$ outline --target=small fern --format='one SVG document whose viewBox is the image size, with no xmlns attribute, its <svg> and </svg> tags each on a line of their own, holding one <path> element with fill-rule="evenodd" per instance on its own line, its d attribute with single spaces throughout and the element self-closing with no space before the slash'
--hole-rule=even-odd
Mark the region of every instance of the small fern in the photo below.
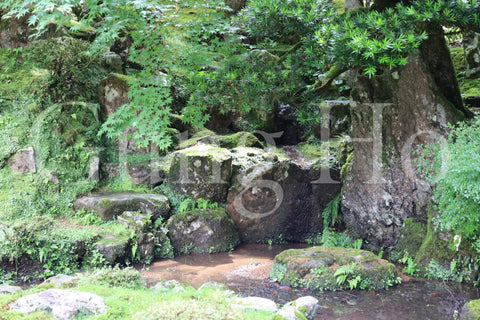
<svg viewBox="0 0 480 320">
<path fill-rule="evenodd" d="M 341 199 L 341 194 L 339 194 L 329 202 L 323 211 L 322 214 L 324 224 L 324 228 L 332 227 L 338 222 L 338 216 L 339 206 Z"/>
<path fill-rule="evenodd" d="M 357 264 L 355 263 L 352 263 L 339 267 L 334 274 L 334 276 L 338 285 L 343 285 L 346 281 L 348 277 L 354 274 Z"/>
</svg>

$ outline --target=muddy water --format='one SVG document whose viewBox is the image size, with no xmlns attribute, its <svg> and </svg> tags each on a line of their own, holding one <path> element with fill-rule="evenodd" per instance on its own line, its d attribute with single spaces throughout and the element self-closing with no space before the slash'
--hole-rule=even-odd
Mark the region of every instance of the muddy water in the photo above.
<svg viewBox="0 0 480 320">
<path fill-rule="evenodd" d="M 179 256 L 174 259 L 154 262 L 149 268 L 143 271 L 143 275 L 149 284 L 157 282 L 161 279 L 166 280 L 176 280 L 197 287 L 208 281 L 214 281 L 227 284 L 231 289 L 238 292 L 243 290 L 245 286 L 256 286 L 258 282 L 267 279 L 274 257 L 282 251 L 291 248 L 303 248 L 307 245 L 298 244 L 293 245 L 243 245 L 239 247 L 231 253 L 221 253 L 206 255 L 195 254 Z"/>
<path fill-rule="evenodd" d="M 243 245 L 231 253 L 180 256 L 170 260 L 157 261 L 142 272 L 149 284 L 157 283 L 160 279 L 167 280 L 175 279 L 185 284 L 197 287 L 208 281 L 215 281 L 224 283 L 234 291 L 244 296 L 259 296 L 271 299 L 280 304 L 284 304 L 301 296 L 310 295 L 319 298 L 319 306 L 315 319 L 328 319 L 359 320 L 370 319 L 387 320 L 420 319 L 431 320 L 454 319 L 454 313 L 460 310 L 465 302 L 479 297 L 478 291 L 471 286 L 435 281 L 410 280 L 388 290 L 380 290 L 369 292 L 356 290 L 350 291 L 317 293 L 307 290 L 298 290 L 282 286 L 268 279 L 269 272 L 274 256 L 283 250 L 294 247 L 299 248 L 306 245 L 286 245 L 282 246 L 254 245 Z"/>
</svg>

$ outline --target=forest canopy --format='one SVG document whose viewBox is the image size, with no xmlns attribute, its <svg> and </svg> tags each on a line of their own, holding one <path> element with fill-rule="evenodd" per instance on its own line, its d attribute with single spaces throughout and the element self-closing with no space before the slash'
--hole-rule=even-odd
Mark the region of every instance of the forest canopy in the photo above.
<svg viewBox="0 0 480 320">
<path fill-rule="evenodd" d="M 132 135 L 142 147 L 154 141 L 163 151 L 173 143 L 168 130 L 173 112 L 183 114 L 183 121 L 198 126 L 205 124 L 213 111 L 224 115 L 233 110 L 246 114 L 263 107 L 267 112 L 280 103 L 294 103 L 306 118 L 315 118 L 307 112 L 311 101 L 318 101 L 332 80 L 348 68 L 357 68 L 370 78 L 384 68 L 392 69 L 405 64 L 409 54 L 442 25 L 450 30 L 477 30 L 480 23 L 480 4 L 474 0 L 377 1 L 370 7 L 344 12 L 337 2 L 306 0 L 285 1 L 253 0 L 233 19 L 226 18 L 230 10 L 221 0 L 193 1 L 72 0 L 53 1 L 45 0 L 7 0 L 0 3 L 0 8 L 13 18 L 28 17 L 28 24 L 36 29 L 35 37 L 41 36 L 52 23 L 73 33 L 91 32 L 95 35 L 87 54 L 107 51 L 119 38 L 128 35 L 131 39 L 128 60 L 139 70 L 129 79 L 131 103 L 125 105 L 106 121 L 101 131 L 111 137 L 120 137 L 126 127 L 138 128 Z M 195 7 L 195 19 L 191 19 L 181 10 L 188 7 Z M 173 103 L 170 87 L 173 83 L 179 90 L 177 101 Z M 187 29 L 186 33 L 177 32 Z"/>
</svg>

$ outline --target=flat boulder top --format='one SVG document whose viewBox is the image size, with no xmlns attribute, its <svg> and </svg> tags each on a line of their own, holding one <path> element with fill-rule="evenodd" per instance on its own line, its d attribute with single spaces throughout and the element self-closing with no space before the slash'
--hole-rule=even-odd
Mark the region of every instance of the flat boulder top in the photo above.
<svg viewBox="0 0 480 320">
<path fill-rule="evenodd" d="M 210 145 L 203 144 L 199 144 L 194 146 L 174 152 L 177 155 L 183 155 L 189 157 L 210 157 L 216 161 L 224 161 L 232 159 L 232 155 L 228 149 Z"/>
<path fill-rule="evenodd" d="M 366 264 L 373 263 L 388 264 L 388 262 L 379 258 L 373 253 L 369 251 L 359 249 L 332 247 L 327 247 L 318 246 L 302 249 L 291 249 L 283 251 L 275 257 L 275 262 L 286 263 L 297 263 L 301 264 L 306 262 L 315 261 L 321 262 L 326 266 L 331 266 L 335 264 L 340 266 L 351 263 Z"/>
<path fill-rule="evenodd" d="M 98 193 L 82 197 L 76 200 L 75 205 L 75 210 L 81 210 L 83 209 L 95 211 L 105 220 L 111 220 L 125 211 L 140 211 L 144 214 L 150 214 L 154 220 L 160 216 L 168 218 L 170 210 L 169 200 L 166 196 L 157 194 L 143 193 L 124 193 Z"/>
<path fill-rule="evenodd" d="M 163 195 L 156 194 L 150 193 L 139 193 L 122 192 L 118 193 L 95 193 L 91 195 L 80 198 L 81 199 L 90 199 L 93 201 L 100 201 L 104 200 L 117 201 L 125 201 L 135 199 L 145 199 L 161 201 L 168 201 L 167 197 Z"/>
</svg>

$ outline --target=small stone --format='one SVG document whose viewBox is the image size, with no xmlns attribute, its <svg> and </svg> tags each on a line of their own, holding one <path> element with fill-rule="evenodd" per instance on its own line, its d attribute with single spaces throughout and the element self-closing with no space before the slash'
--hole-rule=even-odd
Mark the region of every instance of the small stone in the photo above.
<svg viewBox="0 0 480 320">
<path fill-rule="evenodd" d="M 180 214 L 173 215 L 167 222 L 168 235 L 175 252 L 186 254 L 193 253 L 211 253 L 229 251 L 239 244 L 239 238 L 233 222 L 223 207 L 214 209 L 200 210 L 195 210 Z"/>
<path fill-rule="evenodd" d="M 56 171 L 50 171 L 49 174 L 49 181 L 54 184 L 58 184 L 59 183 L 59 179 L 57 174 Z"/>
<path fill-rule="evenodd" d="M 99 176 L 100 168 L 100 161 L 99 157 L 93 157 L 90 162 L 89 169 L 89 176 L 88 174 L 89 181 L 94 181 L 98 182 L 100 179 L 100 174 Z"/>
<path fill-rule="evenodd" d="M 122 71 L 123 66 L 121 65 L 123 64 L 122 59 L 119 55 L 114 52 L 108 51 L 110 52 L 105 52 L 102 57 L 103 59 L 103 63 L 112 71 L 120 74 Z"/>
<path fill-rule="evenodd" d="M 23 290 L 21 288 L 17 286 L 5 285 L 1 285 L 0 288 L 0 294 L 12 294 L 18 292 Z"/>
<path fill-rule="evenodd" d="M 209 289 L 220 290 L 229 291 L 229 289 L 227 285 L 214 281 L 210 281 L 205 283 L 199 288 L 200 291 L 205 289 Z"/>
<path fill-rule="evenodd" d="M 278 311 L 276 315 L 281 317 L 286 320 L 309 319 L 313 319 L 315 314 L 318 307 L 318 299 L 311 296 L 305 296 L 298 299 L 287 304 Z"/>
<path fill-rule="evenodd" d="M 156 291 L 163 291 L 172 290 L 176 292 L 183 292 L 186 290 L 185 289 L 181 283 L 176 280 L 167 280 L 169 281 L 161 282 L 157 283 L 154 287 L 153 289 Z"/>
<path fill-rule="evenodd" d="M 33 147 L 27 147 L 29 148 L 23 149 L 16 153 L 13 157 L 8 160 L 8 164 L 12 171 L 16 173 L 24 174 L 28 172 L 36 173 L 36 168 L 34 155 L 34 151 Z"/>
<path fill-rule="evenodd" d="M 278 310 L 277 306 L 275 302 L 269 299 L 258 297 L 247 297 L 245 298 L 240 298 L 234 299 L 232 303 L 232 307 L 240 309 L 252 309 L 265 311 L 270 312 L 277 312 Z"/>
<path fill-rule="evenodd" d="M 73 287 L 77 281 L 77 277 L 63 274 L 59 274 L 57 275 L 49 278 L 43 282 L 45 284 L 50 283 L 54 283 L 56 288 L 57 287 Z"/>
<path fill-rule="evenodd" d="M 42 310 L 50 312 L 55 318 L 62 320 L 73 320 L 79 317 L 93 316 L 103 314 L 107 311 L 107 307 L 103 298 L 92 293 L 68 290 L 56 289 L 50 289 L 39 293 L 28 295 L 17 300 L 9 305 L 10 310 L 21 312 L 25 314 L 30 314 L 34 312 Z"/>
<path fill-rule="evenodd" d="M 169 170 L 168 180 L 173 190 L 186 194 L 195 199 L 201 198 L 206 199 L 212 202 L 225 203 L 231 174 L 232 156 L 230 152 L 226 149 L 207 145 L 197 145 L 192 147 L 174 152 L 174 157 Z"/>
</svg>

